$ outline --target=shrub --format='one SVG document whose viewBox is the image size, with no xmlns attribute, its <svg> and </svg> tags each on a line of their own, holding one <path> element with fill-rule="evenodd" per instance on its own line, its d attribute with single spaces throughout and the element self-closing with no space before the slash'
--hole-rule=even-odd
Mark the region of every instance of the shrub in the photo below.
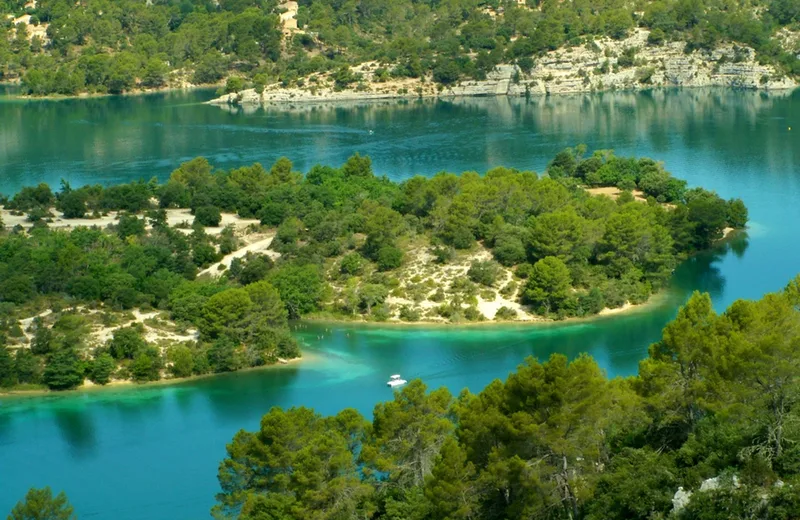
<svg viewBox="0 0 800 520">
<path fill-rule="evenodd" d="M 434 261 L 438 264 L 445 264 L 452 260 L 455 256 L 455 251 L 453 247 L 447 246 L 441 246 L 432 249 L 431 253 L 434 257 Z"/>
<path fill-rule="evenodd" d="M 364 260 L 362 256 L 355 252 L 351 252 L 343 257 L 340 264 L 340 273 L 348 275 L 358 275 L 362 273 L 364 264 Z"/>
<path fill-rule="evenodd" d="M 209 205 L 200 207 L 195 210 L 195 218 L 194 223 L 209 227 L 218 227 L 221 221 L 221 214 L 219 208 Z"/>
<path fill-rule="evenodd" d="M 473 261 L 467 273 L 468 276 L 471 281 L 490 287 L 494 285 L 500 273 L 500 268 L 494 261 Z"/>
<path fill-rule="evenodd" d="M 666 35 L 663 30 L 659 28 L 654 28 L 650 33 L 647 39 L 647 43 L 651 45 L 658 45 L 663 44 L 666 38 Z"/>
<path fill-rule="evenodd" d="M 515 320 L 518 314 L 516 310 L 510 308 L 505 306 L 501 306 L 496 312 L 494 319 L 499 321 L 508 320 Z"/>
<path fill-rule="evenodd" d="M 636 50 L 634 47 L 629 47 L 624 50 L 622 54 L 617 61 L 617 65 L 621 68 L 631 67 L 634 65 Z"/>
<path fill-rule="evenodd" d="M 445 297 L 445 293 L 441 287 L 439 287 L 435 292 L 428 297 L 429 300 L 433 302 L 440 302 L 444 301 Z"/>
<path fill-rule="evenodd" d="M 421 314 L 419 310 L 413 307 L 405 305 L 400 308 L 399 314 L 399 318 L 404 321 L 415 322 L 421 320 Z"/>
<path fill-rule="evenodd" d="M 515 236 L 502 235 L 495 240 L 495 245 L 492 251 L 495 258 L 499 263 L 507 267 L 515 265 L 525 261 L 526 257 L 526 252 L 525 247 L 521 239 Z"/>
<path fill-rule="evenodd" d="M 486 317 L 474 306 L 470 306 L 463 310 L 463 317 L 469 321 L 485 321 Z"/>
<path fill-rule="evenodd" d="M 386 271 L 401 267 L 404 255 L 402 250 L 394 246 L 384 246 L 378 251 L 377 262 L 379 270 Z"/>
</svg>

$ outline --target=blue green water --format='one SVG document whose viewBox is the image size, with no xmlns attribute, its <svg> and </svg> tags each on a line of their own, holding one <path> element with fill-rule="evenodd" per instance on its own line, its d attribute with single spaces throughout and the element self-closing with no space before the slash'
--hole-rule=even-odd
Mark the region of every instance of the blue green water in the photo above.
<svg viewBox="0 0 800 520">
<path fill-rule="evenodd" d="M 9 193 L 26 184 L 44 181 L 57 185 L 61 177 L 75 184 L 167 176 L 180 161 L 204 154 L 221 168 L 259 161 L 267 165 L 280 155 L 290 156 L 302 171 L 317 162 L 340 164 L 355 151 L 371 155 L 376 172 L 396 179 L 443 170 L 484 170 L 497 164 L 541 170 L 558 149 L 578 143 L 662 159 L 673 173 L 728 197 L 741 196 L 751 209 L 751 230 L 718 250 L 692 259 L 675 271 L 672 294 L 645 312 L 590 321 L 543 327 L 515 326 L 466 328 L 343 326 L 296 323 L 309 359 L 299 364 L 169 386 L 87 392 L 52 397 L 0 399 L 0 516 L 33 485 L 65 490 L 82 518 L 140 519 L 206 519 L 217 489 L 216 467 L 224 455 L 224 445 L 239 428 L 257 428 L 259 417 L 272 406 L 311 406 L 326 414 L 351 406 L 368 414 L 376 402 L 392 397 L 384 382 L 390 373 L 421 378 L 431 386 L 478 391 L 494 378 L 504 377 L 529 354 L 545 358 L 552 352 L 592 354 L 611 376 L 635 374 L 638 362 L 692 289 L 709 290 L 718 310 L 740 297 L 753 298 L 780 288 L 800 271 L 800 230 L 795 225 L 800 215 L 800 94 L 769 96 L 748 92 L 683 90 L 532 99 L 476 99 L 447 102 L 395 102 L 286 110 L 230 111 L 201 104 L 209 92 L 35 103 L 0 100 L 0 191 Z"/>
</svg>

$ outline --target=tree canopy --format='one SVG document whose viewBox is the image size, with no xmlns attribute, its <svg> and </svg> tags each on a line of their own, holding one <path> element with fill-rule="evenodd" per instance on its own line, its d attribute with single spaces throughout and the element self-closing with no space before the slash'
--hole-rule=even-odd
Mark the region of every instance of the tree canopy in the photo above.
<svg viewBox="0 0 800 520">
<path fill-rule="evenodd" d="M 506 0 L 301 0 L 294 18 L 298 29 L 283 31 L 284 5 L 275 0 L 221 1 L 196 0 L 143 2 L 136 0 L 93 0 L 76 3 L 65 0 L 41 0 L 33 6 L 21 0 L 0 1 L 0 79 L 22 78 L 25 90 L 34 95 L 92 92 L 120 93 L 136 88 L 157 88 L 187 80 L 200 85 L 226 81 L 224 91 L 235 92 L 248 85 L 263 90 L 265 83 L 279 82 L 285 86 L 302 86 L 320 74 L 331 73 L 337 89 L 359 82 L 361 78 L 348 67 L 370 61 L 378 62 L 378 79 L 428 76 L 445 86 L 464 78 L 483 79 L 499 63 L 517 63 L 523 71 L 532 68 L 536 56 L 559 47 L 581 45 L 596 37 L 624 38 L 637 26 L 651 30 L 650 45 L 672 40 L 687 42 L 687 49 L 713 50 L 719 42 L 730 41 L 755 47 L 761 61 L 770 61 L 788 73 L 797 73 L 798 61 L 792 49 L 784 49 L 776 32 L 797 22 L 798 9 L 793 0 L 756 0 L 745 5 L 694 0 L 648 0 L 634 4 L 613 0 L 526 1 Z"/>
<path fill-rule="evenodd" d="M 715 313 L 708 294 L 695 293 L 650 348 L 637 376 L 609 380 L 594 360 L 584 354 L 570 361 L 558 353 L 543 361 L 529 358 L 504 381 L 496 380 L 476 395 L 465 390 L 456 399 L 444 388 L 429 391 L 420 380 L 412 381 L 389 401 L 376 405 L 371 423 L 351 409 L 327 418 L 305 408 L 269 411 L 257 432 L 238 432 L 218 473 L 222 489 L 213 512 L 224 518 L 297 518 L 490 519 L 523 518 L 579 519 L 676 518 L 792 519 L 800 507 L 797 456 L 800 365 L 795 347 L 800 339 L 799 278 L 782 291 L 755 301 L 736 301 L 722 314 Z M 672 499 L 680 486 L 689 493 L 686 503 L 674 505 Z"/>
<path fill-rule="evenodd" d="M 652 159 L 621 158 L 606 150 L 584 157 L 585 146 L 559 152 L 544 175 L 500 167 L 481 175 L 443 173 L 396 182 L 374 175 L 370 158 L 356 154 L 339 167 L 315 166 L 303 176 L 283 157 L 268 170 L 259 165 L 217 171 L 203 157 L 181 164 L 165 183 L 139 181 L 110 187 L 64 185 L 55 193 L 45 184 L 21 189 L 4 204 L 11 211 L 41 216 L 27 229 L 20 226 L 0 232 L 0 327 L 9 348 L 0 350 L 0 386 L 45 385 L 53 389 L 72 389 L 88 378 L 102 385 L 117 377 L 142 381 L 258 366 L 297 356 L 300 348 L 289 332 L 288 320 L 322 314 L 342 319 L 481 320 L 477 297 L 494 299 L 498 293 L 536 314 L 554 319 L 595 314 L 604 308 L 642 302 L 666 285 L 677 262 L 721 239 L 725 229 L 747 225 L 747 209 L 741 199 L 727 201 L 701 188 L 688 188 Z M 90 319 L 82 313 L 84 306 L 122 314 L 138 309 L 156 309 L 177 327 L 198 331 L 188 345 L 165 345 L 147 334 L 143 323 L 114 326 L 103 344 L 92 344 Z M 209 268 L 242 245 L 233 227 L 217 228 L 223 213 L 261 220 L 260 232 L 274 235 L 267 252 L 238 255 L 209 277 Z M 79 200 L 86 225 L 70 229 L 50 227 L 53 208 L 71 212 L 72 200 Z M 437 268 L 444 273 L 455 256 L 477 254 L 463 274 L 446 282 L 434 280 Z M 213 219 L 170 227 L 167 212 L 181 207 Z M 434 276 L 426 281 L 406 268 L 421 257 L 430 257 Z M 114 210 L 117 220 L 106 230 L 92 225 L 94 217 Z M 50 306 L 52 314 L 34 316 L 26 337 L 18 321 Z M 590 193 L 596 186 L 617 189 L 617 199 Z M 514 318 L 507 307 L 499 318 Z M 437 305 L 422 309 L 425 299 Z"/>
</svg>

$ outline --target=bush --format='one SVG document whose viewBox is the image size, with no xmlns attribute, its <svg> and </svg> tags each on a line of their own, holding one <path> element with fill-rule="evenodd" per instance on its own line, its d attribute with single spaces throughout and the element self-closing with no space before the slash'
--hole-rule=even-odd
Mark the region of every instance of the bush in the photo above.
<svg viewBox="0 0 800 520">
<path fill-rule="evenodd" d="M 508 298 L 512 297 L 515 293 L 518 287 L 518 283 L 511 281 L 500 289 L 500 293 L 503 297 Z"/>
<path fill-rule="evenodd" d="M 636 49 L 633 47 L 629 47 L 624 50 L 622 54 L 617 60 L 617 64 L 620 68 L 633 67 L 635 60 Z"/>
<path fill-rule="evenodd" d="M 445 264 L 452 260 L 455 256 L 455 248 L 448 246 L 442 246 L 431 249 L 431 253 L 434 257 L 434 262 L 438 264 Z"/>
<path fill-rule="evenodd" d="M 379 270 L 386 271 L 401 267 L 404 255 L 402 250 L 394 246 L 384 246 L 378 251 L 377 262 Z"/>
<path fill-rule="evenodd" d="M 91 365 L 91 372 L 90 377 L 93 382 L 100 385 L 104 385 L 109 382 L 116 368 L 116 363 L 113 357 L 107 353 L 102 353 L 94 359 Z"/>
<path fill-rule="evenodd" d="M 516 319 L 518 315 L 517 311 L 505 306 L 501 306 L 496 312 L 494 319 L 500 321 L 512 320 Z"/>
<path fill-rule="evenodd" d="M 748 211 L 742 200 L 737 198 L 738 199 L 732 199 L 728 201 L 728 206 L 727 221 L 729 226 L 737 229 L 744 228 L 748 221 Z"/>
<path fill-rule="evenodd" d="M 218 227 L 221 221 L 221 213 L 218 207 L 208 205 L 200 207 L 195 210 L 195 219 L 193 223 L 208 227 Z"/>
<path fill-rule="evenodd" d="M 492 252 L 496 260 L 501 264 L 508 267 L 524 262 L 527 257 L 525 247 L 521 239 L 515 236 L 510 236 L 502 235 L 495 240 L 495 244 Z"/>
<path fill-rule="evenodd" d="M 244 80 L 240 77 L 236 76 L 232 76 L 228 78 L 226 83 L 225 90 L 226 93 L 235 93 L 244 90 Z"/>
<path fill-rule="evenodd" d="M 663 44 L 666 38 L 666 35 L 663 30 L 659 28 L 654 28 L 650 33 L 647 39 L 647 43 L 651 45 L 658 45 Z"/>
<path fill-rule="evenodd" d="M 400 308 L 399 314 L 399 318 L 404 321 L 415 322 L 421 320 L 421 314 L 419 310 L 413 307 L 405 305 Z"/>
<path fill-rule="evenodd" d="M 439 287 L 435 292 L 428 297 L 428 300 L 439 303 L 440 302 L 444 301 L 445 297 L 445 293 L 441 287 Z"/>
<path fill-rule="evenodd" d="M 527 279 L 530 275 L 533 269 L 532 264 L 528 263 L 523 263 L 518 266 L 515 271 L 516 276 L 523 279 Z"/>
<path fill-rule="evenodd" d="M 470 306 L 463 310 L 463 317 L 469 321 L 485 321 L 486 317 L 474 306 Z"/>
<path fill-rule="evenodd" d="M 457 82 L 460 76 L 460 70 L 458 65 L 453 59 L 441 59 L 433 66 L 433 80 L 444 85 L 448 85 Z"/>
<path fill-rule="evenodd" d="M 635 77 L 636 81 L 642 84 L 650 84 L 652 77 L 655 73 L 655 67 L 642 67 L 636 70 Z"/>
<path fill-rule="evenodd" d="M 467 273 L 467 275 L 471 281 L 490 287 L 494 285 L 500 273 L 500 268 L 494 261 L 473 261 Z"/>
<path fill-rule="evenodd" d="M 363 272 L 364 260 L 360 254 L 352 252 L 343 257 L 340 264 L 340 273 L 348 275 L 359 275 Z"/>
</svg>

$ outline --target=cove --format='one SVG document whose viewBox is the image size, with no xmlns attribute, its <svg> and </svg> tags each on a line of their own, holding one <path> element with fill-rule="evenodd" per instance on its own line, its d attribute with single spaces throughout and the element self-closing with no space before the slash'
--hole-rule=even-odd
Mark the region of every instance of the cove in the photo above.
<svg viewBox="0 0 800 520">
<path fill-rule="evenodd" d="M 0 101 L 0 191 L 10 193 L 24 185 L 44 181 L 57 186 L 61 177 L 76 185 L 88 182 L 110 183 L 155 176 L 163 180 L 179 162 L 203 154 L 221 168 L 259 161 L 268 164 L 285 154 L 303 171 L 317 162 L 339 164 L 355 151 L 372 156 L 375 170 L 396 179 L 439 171 L 485 170 L 495 164 L 541 170 L 558 149 L 584 141 L 590 149 L 613 148 L 620 155 L 647 155 L 665 161 L 672 174 L 730 197 L 742 197 L 750 209 L 751 229 L 713 251 L 690 259 L 675 272 L 670 293 L 656 305 L 640 313 L 549 326 L 405 327 L 295 323 L 309 359 L 298 364 L 159 387 L 144 387 L 0 401 L 0 511 L 8 511 L 29 487 L 49 485 L 67 492 L 81 518 L 206 519 L 217 488 L 215 468 L 224 455 L 224 446 L 239 428 L 253 429 L 270 406 L 311 406 L 326 414 L 351 406 L 368 415 L 376 402 L 392 397 L 384 382 L 391 372 L 421 378 L 430 386 L 478 391 L 495 377 L 503 378 L 530 354 L 544 359 L 553 352 L 592 354 L 611 376 L 634 374 L 650 343 L 693 289 L 709 291 L 719 311 L 739 297 L 754 298 L 780 288 L 800 271 L 799 229 L 800 169 L 798 139 L 800 104 L 798 94 L 763 95 L 759 93 L 715 90 L 672 90 L 640 93 L 610 93 L 525 100 L 500 98 L 316 106 L 291 109 L 225 110 L 200 103 L 214 94 L 205 91 L 132 97 L 35 102 Z"/>
</svg>

